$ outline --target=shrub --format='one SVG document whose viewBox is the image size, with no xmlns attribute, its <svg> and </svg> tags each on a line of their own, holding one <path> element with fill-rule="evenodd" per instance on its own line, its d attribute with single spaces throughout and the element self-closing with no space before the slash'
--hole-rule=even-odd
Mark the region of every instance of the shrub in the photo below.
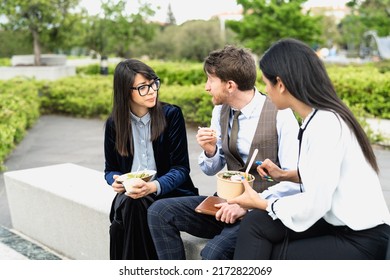
<svg viewBox="0 0 390 280">
<path fill-rule="evenodd" d="M 350 106 L 362 106 L 362 109 L 371 116 L 381 118 L 390 119 L 390 72 L 381 73 L 378 68 L 371 65 L 366 65 L 364 66 L 359 66 L 337 67 L 333 66 L 328 68 L 328 72 L 338 94 L 343 100 L 347 100 Z"/>
<path fill-rule="evenodd" d="M 0 141 L 1 145 L 0 152 L 0 170 L 4 170 L 4 160 L 14 148 L 24 137 L 27 129 L 33 126 L 39 116 L 39 99 L 37 93 L 37 84 L 32 81 L 19 79 L 14 79 L 7 81 L 0 81 L 0 117 L 1 121 L 0 126 Z"/>
<path fill-rule="evenodd" d="M 103 76 L 99 75 L 100 68 L 98 64 L 79 68 L 77 76 L 54 81 L 37 81 L 25 79 L 15 79 L 7 81 L 0 81 L 0 169 L 4 169 L 3 163 L 6 157 L 23 138 L 27 129 L 33 125 L 39 116 L 40 112 L 44 114 L 63 114 L 87 118 L 106 118 L 112 109 L 112 83 L 114 66 L 109 66 L 109 75 Z M 386 70 L 388 65 L 384 63 L 379 66 L 375 64 L 371 64 L 359 66 L 327 66 L 329 75 L 333 82 L 337 92 L 344 101 L 351 109 L 365 130 L 372 143 L 383 140 L 381 136 L 373 133 L 365 121 L 367 117 L 390 118 L 390 72 Z M 160 77 L 163 83 L 160 92 L 160 100 L 181 106 L 187 124 L 209 126 L 213 107 L 211 96 L 204 89 L 205 77 L 201 63 L 186 63 L 151 61 L 149 63 Z M 263 90 L 264 86 L 259 75 L 257 82 L 258 89 Z"/>
<path fill-rule="evenodd" d="M 9 58 L 0 58 L 0 66 L 11 66 L 11 59 Z"/>
<path fill-rule="evenodd" d="M 76 76 L 42 84 L 40 90 L 42 113 L 47 114 L 51 113 L 72 115 L 72 116 L 92 118 L 97 117 L 104 118 L 109 114 L 112 102 L 112 76 Z"/>
<path fill-rule="evenodd" d="M 170 86 L 162 87 L 160 91 L 160 100 L 180 106 L 183 112 L 185 119 L 188 124 L 203 125 L 210 125 L 211 116 L 213 105 L 211 101 L 211 97 L 204 89 L 204 85 L 198 85 L 182 86 L 174 85 Z"/>
<path fill-rule="evenodd" d="M 201 63 L 179 62 L 165 62 L 153 60 L 151 61 L 147 61 L 146 63 L 153 68 L 165 86 L 166 85 L 195 85 L 203 83 L 206 79 L 203 70 L 203 66 Z M 91 65 L 77 67 L 76 74 L 87 75 L 100 75 L 100 68 L 99 64 L 93 64 Z M 109 64 L 108 69 L 109 75 L 113 75 L 116 65 L 112 64 Z"/>
</svg>

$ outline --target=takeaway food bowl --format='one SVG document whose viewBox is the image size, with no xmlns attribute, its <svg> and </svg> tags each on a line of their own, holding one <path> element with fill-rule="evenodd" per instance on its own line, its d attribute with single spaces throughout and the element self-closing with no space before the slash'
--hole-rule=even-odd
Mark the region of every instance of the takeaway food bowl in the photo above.
<svg viewBox="0 0 390 280">
<path fill-rule="evenodd" d="M 240 195 L 244 192 L 244 187 L 241 181 L 241 176 L 245 176 L 245 172 L 235 171 L 223 171 L 216 174 L 217 180 L 217 193 L 219 197 L 226 199 L 231 199 Z M 253 183 L 255 179 L 254 175 L 249 174 L 247 180 L 253 188 Z"/>
</svg>

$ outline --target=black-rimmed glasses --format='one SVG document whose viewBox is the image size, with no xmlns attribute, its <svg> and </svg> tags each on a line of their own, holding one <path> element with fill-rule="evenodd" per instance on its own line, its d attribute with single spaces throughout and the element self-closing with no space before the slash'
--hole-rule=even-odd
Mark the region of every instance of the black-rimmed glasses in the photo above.
<svg viewBox="0 0 390 280">
<path fill-rule="evenodd" d="M 151 87 L 154 91 L 158 91 L 161 85 L 161 83 L 160 79 L 156 78 L 152 83 L 144 85 L 141 85 L 137 87 L 130 87 L 130 89 L 134 90 L 138 90 L 138 92 L 140 96 L 144 96 L 148 94 Z"/>
</svg>

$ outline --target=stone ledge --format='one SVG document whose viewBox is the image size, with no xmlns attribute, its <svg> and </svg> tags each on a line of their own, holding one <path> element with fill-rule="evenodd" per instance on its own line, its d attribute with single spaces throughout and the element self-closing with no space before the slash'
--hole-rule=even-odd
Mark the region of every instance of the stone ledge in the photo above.
<svg viewBox="0 0 390 280">
<path fill-rule="evenodd" d="M 201 250 L 205 247 L 206 244 L 209 239 L 206 239 L 193 236 L 185 232 L 181 232 L 181 238 L 182 238 L 186 254 L 186 259 L 189 260 L 200 260 L 201 258 L 200 254 Z"/>
<path fill-rule="evenodd" d="M 18 77 L 34 78 L 38 80 L 55 80 L 66 77 L 71 76 L 76 76 L 76 66 L 68 66 L 64 65 L 62 66 L 29 66 L 7 67 L 0 67 L 0 80 L 6 80 Z"/>
<path fill-rule="evenodd" d="M 390 147 L 390 120 L 386 119 L 377 119 L 368 118 L 366 121 L 374 133 L 377 134 L 381 135 L 382 138 L 383 136 L 383 140 L 379 143 L 378 144 L 384 147 Z"/>
<path fill-rule="evenodd" d="M 66 65 L 67 59 L 66 55 L 48 54 L 42 54 L 40 58 L 41 65 L 44 66 L 57 66 Z M 34 55 L 13 55 L 11 59 L 11 65 L 14 66 L 33 66 L 34 64 Z"/>
<path fill-rule="evenodd" d="M 109 221 L 108 214 L 114 194 L 104 180 L 103 173 L 76 165 L 68 163 L 37 168 L 6 172 L 4 176 L 12 223 L 14 229 L 68 258 L 73 259 L 83 259 L 96 260 L 109 258 Z"/>
<path fill-rule="evenodd" d="M 13 229 L 47 247 L 60 255 L 70 259 L 91 260 L 109 259 L 109 211 L 115 194 L 107 185 L 102 172 L 69 163 L 14 171 L 5 172 L 4 177 Z M 182 237 L 186 252 L 187 259 L 199 260 L 201 251 L 208 239 L 198 238 L 183 232 Z"/>
</svg>

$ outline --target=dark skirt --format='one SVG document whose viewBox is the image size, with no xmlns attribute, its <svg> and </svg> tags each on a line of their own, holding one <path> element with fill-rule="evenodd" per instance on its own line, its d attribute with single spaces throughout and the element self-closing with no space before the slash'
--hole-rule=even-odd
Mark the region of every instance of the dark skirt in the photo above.
<svg viewBox="0 0 390 280">
<path fill-rule="evenodd" d="M 151 237 L 147 221 L 147 210 L 154 201 L 153 196 L 148 196 L 138 199 L 133 199 L 123 194 L 117 194 L 113 201 L 110 214 L 110 218 L 111 224 L 109 232 L 110 234 L 110 260 L 152 260 L 157 259 L 157 256 L 153 241 Z"/>
</svg>

